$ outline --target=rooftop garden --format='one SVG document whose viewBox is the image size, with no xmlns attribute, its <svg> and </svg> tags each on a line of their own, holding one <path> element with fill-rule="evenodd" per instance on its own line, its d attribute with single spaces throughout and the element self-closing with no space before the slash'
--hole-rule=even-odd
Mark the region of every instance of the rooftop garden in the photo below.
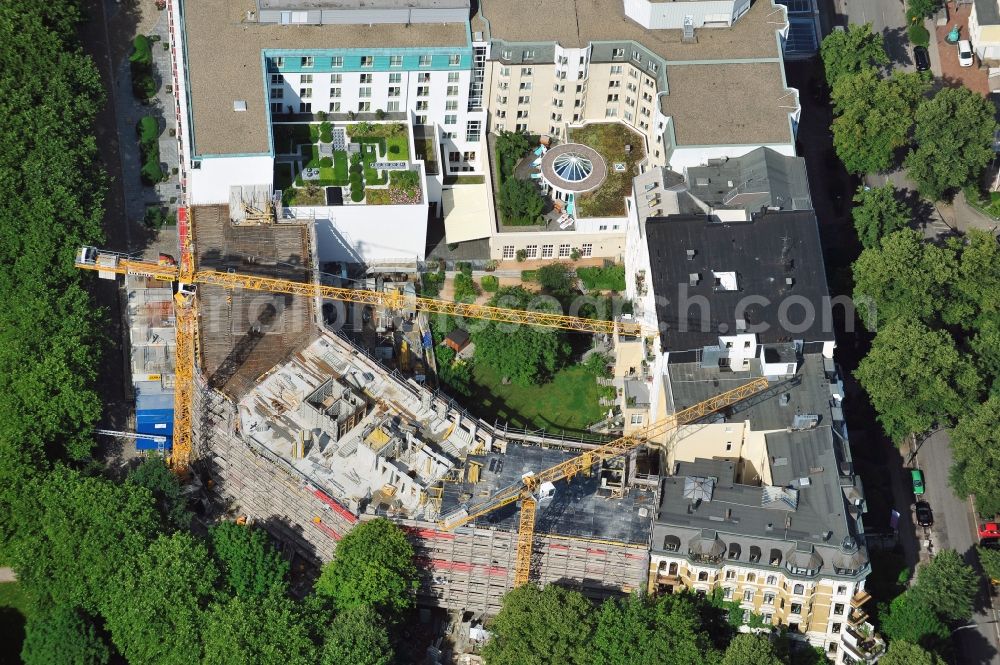
<svg viewBox="0 0 1000 665">
<path fill-rule="evenodd" d="M 514 132 L 502 131 L 496 135 L 494 146 L 494 163 L 496 188 L 496 205 L 503 224 L 510 226 L 526 226 L 544 224 L 543 214 L 547 202 L 535 182 L 518 178 L 515 173 L 518 164 L 532 149 L 532 143 L 526 135 Z"/>
<path fill-rule="evenodd" d="M 578 217 L 624 217 L 626 212 L 625 198 L 630 195 L 636 165 L 645 158 L 644 140 L 641 136 L 621 123 L 592 123 L 579 128 L 569 130 L 569 142 L 584 144 L 599 152 L 607 165 L 607 175 L 603 184 L 595 190 L 577 195 L 575 199 Z M 615 169 L 615 164 L 625 164 L 624 170 Z M 626 146 L 630 146 L 630 150 L 626 152 Z"/>
<path fill-rule="evenodd" d="M 409 170 L 410 150 L 406 125 L 394 122 L 386 123 L 360 122 L 344 126 L 325 121 L 318 123 L 275 124 L 273 138 L 276 157 L 273 187 L 282 191 L 283 204 L 287 206 L 327 205 L 327 187 L 345 187 L 343 202 L 377 204 L 400 203 L 418 203 L 422 200 L 418 173 Z M 393 169 L 376 168 L 376 163 L 399 162 Z"/>
</svg>

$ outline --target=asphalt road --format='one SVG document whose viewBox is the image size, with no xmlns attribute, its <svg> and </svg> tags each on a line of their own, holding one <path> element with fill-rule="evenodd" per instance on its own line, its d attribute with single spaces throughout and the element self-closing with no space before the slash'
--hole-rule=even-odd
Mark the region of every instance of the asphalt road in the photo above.
<svg viewBox="0 0 1000 665">
<path fill-rule="evenodd" d="M 886 48 L 894 66 L 898 68 L 912 70 L 913 62 L 906 35 L 905 4 L 900 0 L 833 0 L 839 24 L 844 25 L 848 23 L 859 24 L 871 23 L 874 31 L 882 34 Z"/>
<path fill-rule="evenodd" d="M 937 552 L 946 549 L 954 549 L 970 563 L 979 568 L 975 545 L 978 539 L 973 508 L 968 500 L 956 496 L 948 484 L 948 473 L 952 463 L 952 459 L 947 432 L 938 431 L 926 439 L 918 449 L 915 464 L 924 471 L 926 490 L 925 499 L 929 502 L 934 513 L 934 526 L 931 533 L 932 551 Z M 1000 627 L 996 610 L 991 606 L 989 585 L 984 579 L 980 596 L 977 600 L 977 608 L 970 625 L 975 624 L 976 628 L 960 629 L 954 633 L 955 661 L 964 665 L 1000 664 Z"/>
</svg>

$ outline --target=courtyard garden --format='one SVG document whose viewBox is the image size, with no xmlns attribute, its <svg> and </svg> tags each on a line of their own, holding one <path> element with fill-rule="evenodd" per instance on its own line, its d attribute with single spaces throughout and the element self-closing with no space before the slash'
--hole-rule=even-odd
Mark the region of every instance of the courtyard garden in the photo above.
<svg viewBox="0 0 1000 665">
<path fill-rule="evenodd" d="M 385 123 L 360 122 L 344 126 L 325 121 L 318 123 L 283 123 L 274 125 L 273 140 L 276 156 L 274 176 L 275 189 L 281 189 L 283 204 L 287 206 L 326 205 L 326 187 L 348 188 L 343 198 L 345 202 L 377 204 L 402 204 L 419 203 L 421 199 L 419 172 L 409 171 L 410 149 L 406 124 L 393 122 Z M 375 167 L 379 163 L 396 163 L 389 169 Z"/>
</svg>

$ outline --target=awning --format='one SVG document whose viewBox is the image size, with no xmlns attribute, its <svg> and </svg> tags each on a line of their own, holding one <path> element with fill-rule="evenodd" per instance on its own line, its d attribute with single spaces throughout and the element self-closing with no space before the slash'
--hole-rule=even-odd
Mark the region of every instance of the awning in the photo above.
<svg viewBox="0 0 1000 665">
<path fill-rule="evenodd" d="M 488 202 L 488 184 L 463 185 L 442 190 L 442 208 L 444 216 L 447 244 L 456 243 L 490 237 L 492 225 Z"/>
</svg>

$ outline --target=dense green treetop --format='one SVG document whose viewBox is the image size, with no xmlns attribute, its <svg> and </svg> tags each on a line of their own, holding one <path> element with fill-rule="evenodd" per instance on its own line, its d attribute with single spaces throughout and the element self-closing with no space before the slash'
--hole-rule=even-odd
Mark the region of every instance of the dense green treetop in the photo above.
<svg viewBox="0 0 1000 665">
<path fill-rule="evenodd" d="M 634 595 L 621 599 L 610 599 L 604 602 L 598 610 L 593 638 L 592 663 L 609 665 L 656 665 L 669 662 L 681 662 L 691 664 L 709 662 L 716 653 L 702 623 L 698 603 L 689 594 L 667 594 L 655 599 Z"/>
<path fill-rule="evenodd" d="M 889 643 L 886 653 L 877 661 L 883 665 L 945 665 L 945 661 L 935 654 L 911 643 L 897 640 Z"/>
<path fill-rule="evenodd" d="M 725 651 L 721 665 L 781 665 L 781 661 L 777 656 L 774 645 L 767 636 L 749 633 L 742 633 L 735 637 Z"/>
<path fill-rule="evenodd" d="M 880 423 L 888 436 L 898 444 L 908 434 L 925 432 L 936 424 L 947 425 L 977 399 L 981 381 L 969 358 L 959 353 L 947 332 L 931 330 L 918 320 L 901 318 L 880 327 L 868 355 L 860 362 L 855 375 L 870 397 Z"/>
<path fill-rule="evenodd" d="M 267 595 L 274 591 L 283 592 L 287 589 L 286 577 L 289 568 L 288 564 L 272 546 L 266 532 L 261 529 L 251 526 L 240 525 L 233 522 L 225 522 L 211 528 L 210 537 L 213 553 L 219 562 L 223 577 L 236 595 L 243 597 Z"/>
<path fill-rule="evenodd" d="M 394 655 L 384 621 L 377 612 L 367 605 L 360 605 L 338 614 L 331 623 L 325 635 L 320 661 L 321 665 L 340 665 L 348 663 L 355 665 L 391 665 L 394 660 Z"/>
<path fill-rule="evenodd" d="M 859 238 L 864 248 L 878 248 L 882 239 L 892 233 L 905 229 L 911 219 L 906 206 L 898 199 L 896 189 L 890 182 L 884 185 L 867 189 L 860 188 L 854 198 L 855 206 L 852 210 L 852 218 Z"/>
<path fill-rule="evenodd" d="M 898 596 L 887 606 L 880 606 L 879 616 L 880 620 L 880 629 L 885 637 L 891 642 L 898 640 L 929 647 L 948 637 L 949 629 L 930 606 L 915 600 L 911 592 L 907 591 Z"/>
<path fill-rule="evenodd" d="M 129 473 L 126 480 L 150 490 L 155 499 L 159 510 L 170 527 L 183 529 L 188 527 L 192 517 L 186 506 L 186 502 L 178 476 L 169 469 L 161 457 L 151 457 Z"/>
<path fill-rule="evenodd" d="M 253 596 L 234 596 L 229 601 L 212 604 L 203 616 L 204 654 L 203 665 L 240 665 L 251 663 L 258 665 L 312 665 L 317 662 L 316 648 L 306 629 L 307 622 L 299 605 L 276 589 L 266 593 Z"/>
<path fill-rule="evenodd" d="M 966 621 L 972 616 L 974 599 L 977 593 L 980 579 L 978 573 L 953 550 L 942 550 L 930 562 L 919 569 L 916 583 L 910 591 L 914 603 L 922 603 L 932 608 L 944 621 Z"/>
<path fill-rule="evenodd" d="M 110 659 L 110 649 L 91 622 L 73 609 L 63 606 L 53 606 L 31 614 L 25 628 L 25 638 L 22 648 L 21 657 L 25 665 L 106 665 Z"/>
<path fill-rule="evenodd" d="M 502 219 L 505 224 L 519 226 L 535 224 L 543 212 L 545 205 L 545 201 L 534 182 L 520 179 L 513 177 L 509 177 L 503 182 L 498 191 L 496 202 L 497 207 L 502 214 Z"/>
<path fill-rule="evenodd" d="M 947 191 L 975 183 L 985 167 L 994 156 L 992 148 L 994 133 L 998 125 L 994 118 L 996 110 L 992 103 L 981 95 L 965 87 L 945 87 L 917 107 L 914 139 L 917 147 L 909 153 L 905 162 L 909 175 L 917 182 L 920 193 L 934 200 L 942 198 Z"/>
<path fill-rule="evenodd" d="M 996 480 L 1000 471 L 1000 395 L 993 395 L 986 402 L 972 407 L 969 412 L 959 417 L 956 428 L 949 433 L 954 465 L 949 478 L 957 491 L 963 495 L 975 495 L 977 507 L 982 514 L 991 515 L 1000 513 L 1000 485 Z"/>
<path fill-rule="evenodd" d="M 337 610 L 342 612 L 363 605 L 368 605 L 390 616 L 396 616 L 414 606 L 418 582 L 413 548 L 400 527 L 385 518 L 377 518 L 353 528 L 337 546 L 334 560 L 325 565 L 315 587 L 316 593 L 331 598 Z"/>
<path fill-rule="evenodd" d="M 886 171 L 894 165 L 896 151 L 908 145 L 916 110 L 920 101 L 930 86 L 923 76 L 917 73 L 894 72 L 889 78 L 881 78 L 876 70 L 870 68 L 853 75 L 840 77 L 832 88 L 831 96 L 837 115 L 833 122 L 834 144 L 837 154 L 849 172 L 865 173 Z"/>
<path fill-rule="evenodd" d="M 833 87 L 841 77 L 858 73 L 865 69 L 889 64 L 889 58 L 885 51 L 881 34 L 872 31 L 872 25 L 868 23 L 863 25 L 850 24 L 845 31 L 834 31 L 823 39 L 820 51 L 828 84 Z"/>
<path fill-rule="evenodd" d="M 202 635 L 204 611 L 210 602 L 218 598 L 216 587 L 219 575 L 206 547 L 188 533 L 178 532 L 170 535 L 161 535 L 149 544 L 148 549 L 124 562 L 117 574 L 108 578 L 103 611 L 107 627 L 120 651 L 129 662 L 169 665 L 190 665 L 202 658 Z"/>
<path fill-rule="evenodd" d="M 494 637 L 483 647 L 482 654 L 486 665 L 536 665 L 541 662 L 569 665 L 591 665 L 589 643 L 594 624 L 593 605 L 579 593 L 551 584 L 540 590 L 537 586 L 529 584 L 510 591 L 504 596 L 501 610 L 488 626 Z"/>
<path fill-rule="evenodd" d="M 989 548 L 977 546 L 977 551 L 981 565 L 986 576 L 991 580 L 1000 580 L 1000 551 L 993 548 Z"/>
</svg>

